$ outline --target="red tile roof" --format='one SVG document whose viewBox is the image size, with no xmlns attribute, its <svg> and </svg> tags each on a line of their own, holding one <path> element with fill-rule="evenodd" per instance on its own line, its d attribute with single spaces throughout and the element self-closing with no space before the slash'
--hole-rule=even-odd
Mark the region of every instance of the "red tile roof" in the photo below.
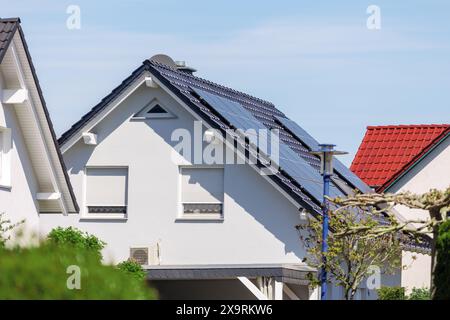
<svg viewBox="0 0 450 320">
<path fill-rule="evenodd" d="M 379 191 L 383 191 L 393 181 L 400 175 L 408 169 L 439 141 L 450 132 L 450 124 L 436 125 L 401 125 L 379 126 L 369 126 L 352 164 L 350 169 L 369 185 L 374 187 Z"/>
</svg>

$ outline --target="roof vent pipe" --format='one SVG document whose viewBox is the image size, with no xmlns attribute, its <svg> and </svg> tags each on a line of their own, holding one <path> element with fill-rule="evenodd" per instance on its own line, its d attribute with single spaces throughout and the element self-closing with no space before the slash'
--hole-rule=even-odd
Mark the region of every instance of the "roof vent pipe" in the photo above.
<svg viewBox="0 0 450 320">
<path fill-rule="evenodd" d="M 175 61 L 170 57 L 167 55 L 161 54 L 157 54 L 150 58 L 150 60 L 163 64 L 177 70 L 187 73 L 191 74 L 197 71 L 197 70 L 188 66 L 187 66 L 185 61 Z"/>
<path fill-rule="evenodd" d="M 177 70 L 191 74 L 192 74 L 197 71 L 197 70 L 191 67 L 187 66 L 185 61 L 176 61 Z"/>
</svg>

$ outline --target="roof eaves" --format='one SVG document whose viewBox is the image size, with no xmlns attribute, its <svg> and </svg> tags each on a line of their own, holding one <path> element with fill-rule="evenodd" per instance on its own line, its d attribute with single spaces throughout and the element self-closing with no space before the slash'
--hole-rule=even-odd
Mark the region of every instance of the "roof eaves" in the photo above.
<svg viewBox="0 0 450 320">
<path fill-rule="evenodd" d="M 65 181 L 68 187 L 69 191 L 74 207 L 76 213 L 78 213 L 80 209 L 78 204 L 74 193 L 73 188 L 68 175 L 66 166 L 62 156 L 56 136 L 52 122 L 46 104 L 39 82 L 32 60 L 25 38 L 24 34 L 21 27 L 19 22 L 17 28 L 19 31 L 20 35 L 24 48 L 30 67 L 31 71 L 38 93 L 44 112 L 49 128 L 52 138 L 53 142 L 55 146 L 58 158 L 64 175 Z M 17 20 L 20 22 L 20 19 Z"/>
</svg>

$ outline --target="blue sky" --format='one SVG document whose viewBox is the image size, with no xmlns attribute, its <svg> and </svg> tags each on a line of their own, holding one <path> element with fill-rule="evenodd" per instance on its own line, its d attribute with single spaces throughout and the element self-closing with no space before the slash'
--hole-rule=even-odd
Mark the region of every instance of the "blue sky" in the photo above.
<svg viewBox="0 0 450 320">
<path fill-rule="evenodd" d="M 57 134 L 61 134 L 124 79 L 145 59 L 157 53 L 165 53 L 198 69 L 198 75 L 273 102 L 276 106 L 301 125 L 320 141 L 338 144 L 338 148 L 351 152 L 342 159 L 350 163 L 364 134 L 366 125 L 428 123 L 450 123 L 450 1 L 442 0 L 417 1 L 413 0 L 327 1 L 273 1 L 193 0 L 189 1 L 157 0 L 112 1 L 0 0 L 0 17 L 21 17 L 25 34 L 53 121 Z M 67 7 L 73 3 L 81 8 L 81 30 L 66 29 Z M 381 8 L 381 30 L 366 29 L 367 7 L 373 4 Z"/>
</svg>

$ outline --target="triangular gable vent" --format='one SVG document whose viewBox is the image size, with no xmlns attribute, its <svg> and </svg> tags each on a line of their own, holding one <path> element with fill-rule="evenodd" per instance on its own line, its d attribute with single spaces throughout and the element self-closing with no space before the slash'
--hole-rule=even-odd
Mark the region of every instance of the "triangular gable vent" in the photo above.
<svg viewBox="0 0 450 320">
<path fill-rule="evenodd" d="M 158 104 L 157 104 L 146 113 L 148 114 L 167 114 L 168 112 Z"/>
<path fill-rule="evenodd" d="M 176 116 L 161 105 L 157 100 L 153 100 L 137 113 L 135 114 L 133 118 L 135 119 L 139 119 L 164 118 L 175 118 Z"/>
</svg>

